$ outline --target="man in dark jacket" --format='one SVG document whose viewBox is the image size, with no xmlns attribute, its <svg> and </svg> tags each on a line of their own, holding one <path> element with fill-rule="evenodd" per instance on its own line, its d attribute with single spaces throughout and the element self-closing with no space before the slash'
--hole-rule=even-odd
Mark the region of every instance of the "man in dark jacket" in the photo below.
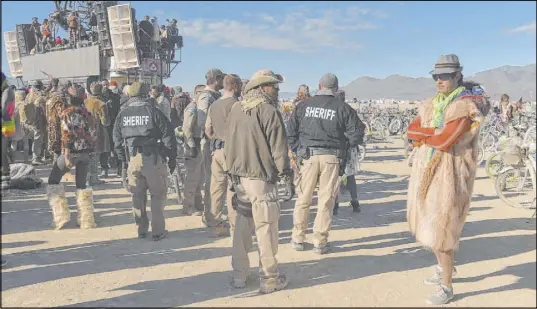
<svg viewBox="0 0 537 309">
<path fill-rule="evenodd" d="M 121 170 L 117 161 L 117 155 L 114 150 L 113 139 L 112 135 L 116 117 L 119 112 L 120 106 L 120 99 L 119 95 L 113 92 L 108 88 L 112 85 L 117 88 L 117 82 L 113 81 L 109 84 L 108 80 L 102 80 L 102 92 L 99 97 L 100 100 L 105 103 L 108 114 L 110 120 L 110 124 L 106 126 L 107 133 L 109 137 L 109 147 L 112 151 L 108 152 L 108 151 L 101 153 L 99 158 L 101 169 L 101 173 L 100 177 L 104 178 L 108 177 L 109 162 L 112 157 L 113 163 L 118 169 L 117 174 L 118 178 L 121 174 Z"/>
<path fill-rule="evenodd" d="M 308 227 L 309 210 L 315 188 L 319 185 L 317 214 L 313 228 L 314 236 L 314 252 L 324 255 L 329 249 L 327 240 L 331 224 L 335 197 L 337 197 L 340 184 L 340 178 L 343 174 L 347 149 L 347 139 L 352 149 L 362 142 L 364 131 L 364 126 L 353 109 L 347 104 L 334 96 L 338 89 L 338 79 L 334 74 L 328 73 L 319 80 L 319 90 L 315 96 L 305 100 L 296 107 L 288 124 L 289 142 L 293 151 L 301 161 L 300 168 L 300 179 L 296 185 L 302 189 L 298 191 L 293 218 L 294 223 L 293 228 L 291 245 L 298 251 L 304 250 L 305 233 Z"/>
<path fill-rule="evenodd" d="M 142 83 L 136 82 L 129 87 L 129 94 L 131 98 L 124 109 L 119 112 L 115 126 L 113 135 L 116 152 L 120 160 L 124 163 L 122 172 L 122 176 L 124 184 L 132 195 L 134 217 L 138 230 L 138 236 L 143 239 L 148 235 L 149 221 L 146 211 L 147 201 L 147 190 L 151 195 L 151 211 L 152 217 L 151 221 L 152 235 L 154 241 L 161 240 L 166 236 L 164 210 L 167 199 L 167 182 L 168 170 L 166 162 L 172 174 L 176 167 L 176 138 L 169 122 L 164 114 L 157 108 L 149 103 L 146 98 L 147 91 Z"/>
<path fill-rule="evenodd" d="M 244 96 L 241 101 L 234 104 L 228 117 L 225 137 L 224 154 L 227 169 L 231 176 L 235 194 L 233 198 L 234 207 L 237 211 L 233 239 L 232 257 L 233 277 L 232 286 L 239 288 L 245 287 L 250 266 L 248 253 L 252 245 L 252 229 L 255 229 L 259 251 L 261 272 L 260 293 L 269 293 L 286 288 L 288 281 L 286 276 L 280 274 L 276 257 L 278 249 L 278 222 L 280 215 L 280 203 L 278 197 L 277 183 L 280 178 L 292 179 L 292 172 L 288 155 L 288 148 L 283 120 L 277 108 L 279 85 L 284 79 L 270 70 L 260 70 L 254 74 L 246 86 Z"/>
</svg>

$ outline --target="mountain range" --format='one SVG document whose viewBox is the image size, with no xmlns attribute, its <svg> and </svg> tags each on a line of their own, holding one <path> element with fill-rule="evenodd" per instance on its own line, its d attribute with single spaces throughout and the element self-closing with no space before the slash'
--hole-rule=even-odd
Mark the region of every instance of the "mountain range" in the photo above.
<svg viewBox="0 0 537 309">
<path fill-rule="evenodd" d="M 370 77 L 360 77 L 342 88 L 345 90 L 347 99 L 356 97 L 358 99 L 378 99 L 382 98 L 404 100 L 422 100 L 435 94 L 435 85 L 433 79 L 423 77 L 415 78 L 398 75 L 392 75 L 383 79 L 379 79 Z M 488 95 L 493 99 L 499 100 L 502 93 L 506 93 L 510 96 L 511 100 L 518 100 L 521 96 L 526 100 L 535 100 L 536 92 L 536 64 L 522 66 L 504 66 L 497 68 L 480 72 L 470 76 L 464 76 L 464 79 L 474 81 L 480 83 L 485 89 Z"/>
</svg>

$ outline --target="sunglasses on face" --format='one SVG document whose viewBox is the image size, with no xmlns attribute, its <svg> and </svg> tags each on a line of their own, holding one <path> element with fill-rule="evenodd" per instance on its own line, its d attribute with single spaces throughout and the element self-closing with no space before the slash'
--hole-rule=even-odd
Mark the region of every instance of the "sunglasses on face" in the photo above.
<svg viewBox="0 0 537 309">
<path fill-rule="evenodd" d="M 271 86 L 276 90 L 280 90 L 279 85 L 277 84 L 271 84 L 273 85 L 269 85 Z"/>
<path fill-rule="evenodd" d="M 455 76 L 455 74 L 453 73 L 445 73 L 443 74 L 434 74 L 433 77 L 434 81 L 439 81 L 437 80 L 445 81 L 453 79 Z"/>
</svg>

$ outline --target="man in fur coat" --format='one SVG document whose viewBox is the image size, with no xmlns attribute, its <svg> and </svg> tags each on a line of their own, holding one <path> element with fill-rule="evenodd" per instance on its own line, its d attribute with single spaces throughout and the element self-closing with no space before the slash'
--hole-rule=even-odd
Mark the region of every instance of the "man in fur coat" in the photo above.
<svg viewBox="0 0 537 309">
<path fill-rule="evenodd" d="M 428 100 L 420 106 L 418 115 L 408 127 L 408 137 L 416 148 L 412 161 L 412 168 L 408 192 L 407 217 L 410 230 L 420 244 L 434 253 L 438 262 L 434 276 L 425 280 L 425 284 L 441 286 L 428 300 L 429 304 L 440 305 L 449 302 L 453 297 L 452 277 L 455 273 L 454 264 L 454 252 L 458 247 L 461 234 L 469 209 L 477 166 L 479 129 L 490 108 L 490 104 L 482 88 L 477 84 L 463 81 L 462 68 L 456 55 L 444 55 L 439 57 L 434 69 L 431 73 L 438 91 L 434 98 Z"/>
<path fill-rule="evenodd" d="M 99 159 L 102 153 L 107 153 L 111 151 L 110 146 L 110 140 L 107 129 L 110 124 L 110 120 L 107 105 L 100 99 L 103 89 L 102 83 L 93 83 L 90 87 L 91 95 L 85 100 L 84 104 L 86 108 L 92 115 L 96 128 L 97 141 L 95 147 L 95 152 L 90 154 L 90 169 L 88 175 L 88 182 L 90 186 L 104 183 L 99 177 L 98 171 Z M 105 178 L 108 174 L 104 174 Z"/>
</svg>

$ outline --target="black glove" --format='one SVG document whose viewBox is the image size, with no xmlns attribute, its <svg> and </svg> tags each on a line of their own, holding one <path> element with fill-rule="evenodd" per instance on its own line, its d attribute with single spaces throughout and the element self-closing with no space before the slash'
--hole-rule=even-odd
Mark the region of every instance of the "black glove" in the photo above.
<svg viewBox="0 0 537 309">
<path fill-rule="evenodd" d="M 285 183 L 286 189 L 286 195 L 283 199 L 283 201 L 287 201 L 291 200 L 294 196 L 295 195 L 294 176 L 293 170 L 290 170 L 287 174 L 283 176 L 283 179 Z"/>
<path fill-rule="evenodd" d="M 194 158 L 197 157 L 198 152 L 196 147 L 194 146 L 195 147 L 190 147 L 189 150 L 189 156 L 190 158 Z"/>
<path fill-rule="evenodd" d="M 170 171 L 170 175 L 171 173 L 172 175 L 175 170 L 177 163 L 175 158 L 169 158 L 168 161 L 168 166 Z"/>
</svg>

